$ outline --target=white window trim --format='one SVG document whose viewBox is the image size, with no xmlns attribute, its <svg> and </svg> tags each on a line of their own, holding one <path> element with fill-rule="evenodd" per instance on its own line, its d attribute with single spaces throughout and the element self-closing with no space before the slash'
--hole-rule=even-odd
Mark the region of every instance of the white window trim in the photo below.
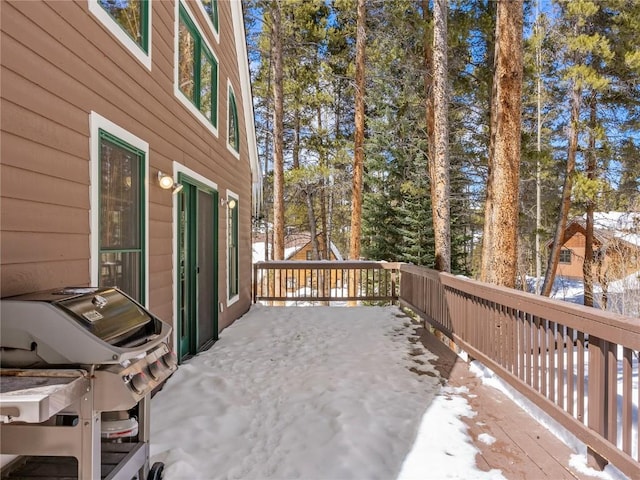
<svg viewBox="0 0 640 480">
<path fill-rule="evenodd" d="M 173 328 L 173 345 L 178 345 L 177 319 L 179 318 L 178 305 L 178 285 L 176 280 L 178 275 L 179 262 L 178 253 L 178 201 L 176 195 L 172 195 L 173 203 L 172 209 L 173 241 L 172 240 L 173 250 L 172 287 L 173 295 L 173 315 L 172 324 L 177 328 Z M 177 181 L 181 173 L 197 181 L 218 192 L 218 185 L 214 182 L 189 168 L 173 160 L 173 178 Z M 220 281 L 218 276 L 215 281 Z"/>
<path fill-rule="evenodd" d="M 226 97 L 227 107 L 226 130 L 227 128 L 226 143 L 227 149 L 231 152 L 236 159 L 240 159 L 240 152 L 235 150 L 229 141 L 229 131 L 228 133 L 229 126 L 230 112 L 231 114 L 229 98 L 232 92 L 236 101 L 236 113 L 238 116 L 238 129 L 240 129 L 240 122 L 238 104 L 238 98 L 229 79 L 227 82 L 227 93 Z"/>
<path fill-rule="evenodd" d="M 97 286 L 99 277 L 99 177 L 100 173 L 99 164 L 99 147 L 100 139 L 99 130 L 102 129 L 145 153 L 145 163 L 144 168 L 145 174 L 143 182 L 144 188 L 144 236 L 145 240 L 144 247 L 145 256 L 144 285 L 144 303 L 148 308 L 149 296 L 149 176 L 149 144 L 143 140 L 95 112 L 91 111 L 89 118 L 90 134 L 90 173 L 91 177 L 90 184 L 90 207 L 89 211 L 90 223 L 90 278 L 92 286 Z"/>
<path fill-rule="evenodd" d="M 207 13 L 201 0 L 197 0 L 196 2 L 200 11 L 204 17 L 209 29 L 212 33 L 217 43 L 220 43 L 219 32 L 215 27 L 208 13 Z M 219 19 L 219 3 L 218 6 L 218 24 L 220 24 Z"/>
<path fill-rule="evenodd" d="M 152 24 L 151 20 L 152 14 L 152 0 L 149 0 L 148 7 L 149 9 L 147 17 L 148 52 L 146 52 L 134 41 L 126 33 L 122 28 L 96 0 L 88 0 L 88 6 L 89 10 L 134 56 L 141 63 L 150 71 L 152 67 L 151 55 L 152 49 Z"/>
<path fill-rule="evenodd" d="M 180 5 L 182 5 L 194 24 L 202 40 L 208 48 L 217 63 L 216 75 L 217 75 L 216 81 L 217 91 L 216 114 L 217 124 L 220 125 L 219 106 L 219 90 L 220 62 L 214 50 L 203 33 L 195 17 L 187 4 L 181 1 L 175 1 L 174 50 L 174 96 L 203 124 L 217 139 L 218 135 L 218 128 L 212 124 L 210 120 L 204 115 L 199 110 L 182 92 L 179 87 L 179 43 Z"/>
<path fill-rule="evenodd" d="M 227 303 L 227 307 L 237 302 L 240 297 L 240 290 L 238 287 L 238 293 L 232 297 L 230 297 L 229 282 L 230 278 L 229 265 L 230 258 L 229 257 L 229 233 L 228 229 L 230 217 L 230 212 L 228 206 L 226 209 L 226 224 L 227 228 L 226 243 L 226 269 L 227 273 L 226 277 Z M 227 189 L 226 204 L 227 206 L 230 199 L 236 200 L 237 208 L 239 208 L 240 202 L 239 195 Z M 238 259 L 242 258 L 241 257 L 240 252 L 240 235 L 238 231 Z M 240 265 L 238 260 L 238 282 L 240 286 Z M 239 211 L 238 209 L 238 223 L 240 222 Z"/>
</svg>

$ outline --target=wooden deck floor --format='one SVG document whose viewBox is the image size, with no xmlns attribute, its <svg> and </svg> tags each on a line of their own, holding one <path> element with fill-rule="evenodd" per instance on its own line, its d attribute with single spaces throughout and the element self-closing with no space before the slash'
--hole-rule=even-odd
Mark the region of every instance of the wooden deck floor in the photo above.
<svg viewBox="0 0 640 480">
<path fill-rule="evenodd" d="M 469 429 L 469 434 L 480 453 L 476 456 L 476 466 L 482 470 L 500 469 L 506 478 L 534 480 L 543 479 L 594 479 L 569 467 L 569 460 L 574 451 L 497 389 L 482 384 L 482 380 L 469 370 L 468 365 L 438 339 L 431 334 L 421 329 L 418 333 L 424 346 L 439 357 L 435 365 L 443 377 L 448 378 L 448 384 L 454 387 L 464 386 L 468 389 L 467 400 L 471 407 L 477 414 L 474 418 L 463 418 Z M 477 439 L 481 433 L 487 433 L 497 440 L 491 446 Z"/>
</svg>

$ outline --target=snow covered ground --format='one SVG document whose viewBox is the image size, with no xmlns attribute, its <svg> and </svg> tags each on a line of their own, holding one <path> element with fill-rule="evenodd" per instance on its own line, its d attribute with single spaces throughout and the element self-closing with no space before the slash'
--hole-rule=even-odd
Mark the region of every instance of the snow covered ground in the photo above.
<svg viewBox="0 0 640 480">
<path fill-rule="evenodd" d="M 640 272 L 635 272 L 622 279 L 610 282 L 607 288 L 607 310 L 611 312 L 617 313 L 633 317 L 640 317 Z M 550 297 L 560 300 L 578 304 L 584 304 L 584 284 L 582 280 L 573 279 L 559 276 L 555 278 Z M 601 303 L 602 295 L 602 288 L 597 282 L 594 286 L 594 300 L 596 307 Z M 536 277 L 527 277 L 527 291 L 535 293 Z M 539 285 L 542 285 L 542 277 L 539 281 Z"/>
<path fill-rule="evenodd" d="M 476 447 L 472 444 L 461 418 L 475 415 L 461 392 L 443 385 L 428 360 L 434 356 L 417 343 L 412 322 L 395 307 L 354 307 L 349 309 L 330 307 L 264 307 L 256 304 L 245 316 L 223 331 L 220 339 L 211 349 L 184 364 L 152 400 L 151 462 L 165 462 L 165 480 L 268 479 L 336 480 L 341 479 L 487 479 L 504 478 L 500 471 L 482 472 L 475 467 Z M 498 382 L 491 373 L 478 367 L 478 373 L 487 381 Z M 600 478 L 622 478 L 615 470 L 609 468 Z M 583 469 L 584 455 L 578 455 L 570 462 Z M 488 434 L 480 437 L 487 444 L 493 440 Z M 410 369 L 427 373 L 419 376 Z"/>
</svg>

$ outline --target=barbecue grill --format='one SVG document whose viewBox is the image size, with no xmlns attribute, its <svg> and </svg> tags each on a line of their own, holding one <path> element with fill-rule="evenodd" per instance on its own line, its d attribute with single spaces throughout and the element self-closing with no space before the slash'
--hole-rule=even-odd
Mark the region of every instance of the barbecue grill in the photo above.
<svg viewBox="0 0 640 480">
<path fill-rule="evenodd" d="M 69 478 L 69 470 L 81 480 L 107 479 L 160 478 L 162 464 L 149 468 L 149 401 L 152 390 L 160 385 L 177 367 L 177 359 L 167 344 L 171 328 L 117 288 L 93 288 L 79 287 L 39 292 L 0 300 L 0 363 L 2 378 L 0 393 L 0 453 L 20 455 L 19 459 L 3 471 L 3 478 L 12 478 L 18 467 L 20 478 L 29 478 L 28 472 L 48 478 Z"/>
</svg>

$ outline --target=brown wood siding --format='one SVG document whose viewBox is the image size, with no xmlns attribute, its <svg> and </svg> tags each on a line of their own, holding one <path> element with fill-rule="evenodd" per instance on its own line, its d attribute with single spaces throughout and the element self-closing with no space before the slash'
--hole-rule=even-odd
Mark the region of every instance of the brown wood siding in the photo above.
<svg viewBox="0 0 640 480">
<path fill-rule="evenodd" d="M 148 194 L 149 198 L 149 306 L 167 321 L 173 317 L 173 195 L 158 186 L 154 179 L 158 169 L 170 173 L 175 161 L 216 183 L 221 197 L 230 189 L 240 196 L 240 300 L 220 314 L 219 323 L 223 328 L 249 308 L 251 283 L 251 187 L 243 105 L 229 2 L 219 2 L 220 28 L 219 42 L 209 33 L 198 8 L 191 0 L 186 1 L 219 60 L 218 99 L 218 138 L 214 136 L 174 95 L 174 57 L 175 3 L 171 1 L 152 1 L 151 71 L 147 70 L 88 10 L 87 1 L 69 2 L 3 1 L 1 22 L 2 104 L 1 196 L 2 232 L 2 296 L 67 285 L 85 285 L 89 283 L 89 222 L 90 146 L 89 113 L 94 111 L 149 144 Z M 227 79 L 231 80 L 236 95 L 241 135 L 240 160 L 227 150 Z M 225 209 L 219 207 L 219 276 L 218 297 L 225 304 L 227 292 L 227 230 Z"/>
<path fill-rule="evenodd" d="M 576 233 L 568 239 L 563 246 L 563 249 L 569 249 L 572 251 L 571 262 L 570 264 L 564 263 L 559 263 L 557 275 L 572 278 L 581 279 L 583 278 L 583 274 L 582 270 L 585 251 L 585 238 L 583 234 L 580 233 Z"/>
<path fill-rule="evenodd" d="M 42 262 L 31 262 L 23 264 L 3 264 L 0 273 L 0 280 L 2 284 L 2 296 L 18 295 L 22 293 L 52 288 L 56 288 L 74 285 L 81 285 L 87 283 L 82 283 L 77 279 L 86 279 L 89 275 L 89 266 L 86 259 L 78 260 L 66 260 L 62 261 Z"/>
</svg>

